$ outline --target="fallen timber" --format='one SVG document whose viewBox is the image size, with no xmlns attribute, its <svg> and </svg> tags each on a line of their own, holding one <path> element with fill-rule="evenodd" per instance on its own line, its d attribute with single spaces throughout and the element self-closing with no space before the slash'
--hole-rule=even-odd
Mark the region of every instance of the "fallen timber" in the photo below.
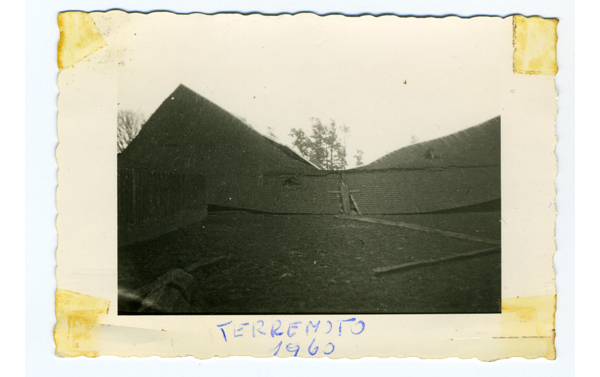
<svg viewBox="0 0 600 377">
<path fill-rule="evenodd" d="M 394 226 L 417 230 L 433 233 L 437 233 L 445 236 L 479 242 L 500 245 L 502 241 L 498 240 L 462 234 L 454 232 L 425 227 L 420 225 L 402 222 L 385 220 L 359 216 L 350 216 L 336 215 L 337 218 L 366 222 L 385 225 Z"/>
<path fill-rule="evenodd" d="M 401 270 L 405 270 L 410 268 L 426 266 L 448 261 L 461 259 L 468 258 L 491 253 L 500 252 L 501 248 L 499 246 L 485 249 L 463 254 L 456 255 L 435 259 L 431 259 L 423 261 L 413 262 L 390 266 L 385 267 L 381 267 L 373 269 L 374 274 L 382 274 L 401 271 Z"/>
</svg>

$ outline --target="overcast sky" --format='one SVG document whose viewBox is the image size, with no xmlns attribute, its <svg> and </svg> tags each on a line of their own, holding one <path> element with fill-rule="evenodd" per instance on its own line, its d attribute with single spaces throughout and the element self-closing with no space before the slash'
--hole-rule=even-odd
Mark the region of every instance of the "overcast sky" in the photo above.
<svg viewBox="0 0 600 377">
<path fill-rule="evenodd" d="M 500 114 L 502 110 L 501 100 L 506 75 L 511 74 L 512 54 L 512 25 L 510 19 L 480 17 L 466 20 L 456 18 L 430 19 L 400 18 L 394 16 L 374 17 L 314 16 L 205 15 L 181 16 L 166 14 L 159 17 L 135 15 L 121 29 L 121 41 L 126 47 L 119 69 L 119 108 L 137 111 L 149 117 L 166 97 L 181 83 L 234 114 L 243 117 L 259 131 L 265 133 L 270 126 L 281 143 L 291 144 L 290 128 L 310 128 L 310 118 L 332 119 L 351 128 L 347 142 L 350 167 L 357 148 L 363 150 L 365 164 L 409 144 L 413 135 L 421 141 L 443 136 L 480 123 Z"/>
</svg>

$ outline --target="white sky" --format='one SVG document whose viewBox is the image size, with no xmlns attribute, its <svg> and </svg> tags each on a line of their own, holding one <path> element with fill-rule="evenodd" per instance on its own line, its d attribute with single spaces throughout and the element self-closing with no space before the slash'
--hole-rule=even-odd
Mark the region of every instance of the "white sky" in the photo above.
<svg viewBox="0 0 600 377">
<path fill-rule="evenodd" d="M 119 97 L 120 108 L 138 111 L 149 117 L 166 97 L 181 83 L 234 114 L 243 117 L 259 131 L 265 133 L 270 126 L 281 142 L 291 145 L 290 128 L 309 129 L 311 116 L 347 125 L 351 131 L 347 140 L 349 165 L 354 166 L 353 156 L 357 148 L 363 150 L 365 164 L 409 144 L 412 135 L 423 141 L 449 134 L 485 121 L 501 113 L 505 78 L 512 70 L 512 25 L 510 19 L 480 17 L 466 20 L 456 18 L 430 19 L 400 18 L 394 16 L 372 17 L 317 16 L 304 14 L 300 16 L 221 15 L 217 16 L 188 16 L 164 15 L 161 22 L 151 16 L 133 15 L 120 29 L 119 37 L 125 48 L 120 68 Z"/>
</svg>

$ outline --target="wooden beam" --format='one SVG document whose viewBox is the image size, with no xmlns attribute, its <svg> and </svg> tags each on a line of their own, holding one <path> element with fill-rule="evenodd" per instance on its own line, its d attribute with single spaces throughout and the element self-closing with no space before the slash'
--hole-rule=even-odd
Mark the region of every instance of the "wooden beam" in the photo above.
<svg viewBox="0 0 600 377">
<path fill-rule="evenodd" d="M 344 214 L 350 214 L 351 211 L 350 206 L 350 201 L 349 197 L 348 186 L 344 183 L 342 182 L 340 186 L 341 188 L 342 209 Z"/>
<path fill-rule="evenodd" d="M 490 253 L 500 252 L 501 248 L 499 247 L 493 247 L 468 253 L 446 257 L 445 257 L 417 262 L 412 262 L 396 265 L 376 268 L 372 270 L 376 274 L 381 274 L 400 271 L 415 267 L 420 267 L 439 263 L 454 260 L 473 257 Z"/>
<path fill-rule="evenodd" d="M 328 191 L 328 193 L 332 193 L 339 194 L 342 202 L 342 210 L 344 214 L 350 214 L 351 210 L 350 201 L 354 202 L 355 207 L 356 204 L 350 193 L 359 192 L 359 190 L 349 190 L 348 186 L 344 181 L 340 181 L 340 191 Z M 358 211 L 358 207 L 357 208 Z"/>
<path fill-rule="evenodd" d="M 363 215 L 362 214 L 352 194 L 350 194 L 350 198 L 356 209 L 359 215 Z M 358 191 L 357 189 L 356 191 Z"/>
<path fill-rule="evenodd" d="M 365 217 L 357 217 L 341 216 L 339 215 L 335 217 L 346 219 L 366 222 L 385 225 L 391 226 L 395 226 L 417 230 L 428 232 L 436 233 L 451 237 L 473 241 L 500 245 L 502 241 L 497 240 L 473 236 L 449 231 L 445 231 L 437 229 L 425 227 L 420 225 L 401 222 L 392 221 L 373 218 Z"/>
</svg>

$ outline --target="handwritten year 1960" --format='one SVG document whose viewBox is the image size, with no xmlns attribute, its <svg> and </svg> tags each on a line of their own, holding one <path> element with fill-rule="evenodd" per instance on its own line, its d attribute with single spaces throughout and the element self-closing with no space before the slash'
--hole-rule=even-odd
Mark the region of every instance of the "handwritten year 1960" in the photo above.
<svg viewBox="0 0 600 377">
<path fill-rule="evenodd" d="M 317 354 L 328 355 L 332 354 L 335 350 L 335 345 L 331 342 L 319 342 L 318 336 L 330 334 L 333 330 L 340 337 L 347 334 L 347 336 L 354 336 L 362 334 L 365 330 L 366 325 L 364 321 L 353 318 L 348 318 L 335 321 L 300 321 L 289 322 L 286 326 L 278 319 L 273 321 L 270 325 L 266 325 L 264 320 L 259 320 L 252 322 L 234 323 L 231 321 L 216 325 L 222 333 L 224 342 L 227 342 L 233 339 L 246 336 L 254 338 L 261 337 L 270 337 L 274 339 L 287 336 L 290 342 L 284 345 L 284 340 L 280 341 L 268 352 L 274 356 L 278 355 L 282 348 L 291 353 L 296 357 L 302 350 L 300 343 L 304 343 L 303 340 L 312 340 L 305 349 L 306 353 L 311 356 L 316 356 Z"/>
</svg>

